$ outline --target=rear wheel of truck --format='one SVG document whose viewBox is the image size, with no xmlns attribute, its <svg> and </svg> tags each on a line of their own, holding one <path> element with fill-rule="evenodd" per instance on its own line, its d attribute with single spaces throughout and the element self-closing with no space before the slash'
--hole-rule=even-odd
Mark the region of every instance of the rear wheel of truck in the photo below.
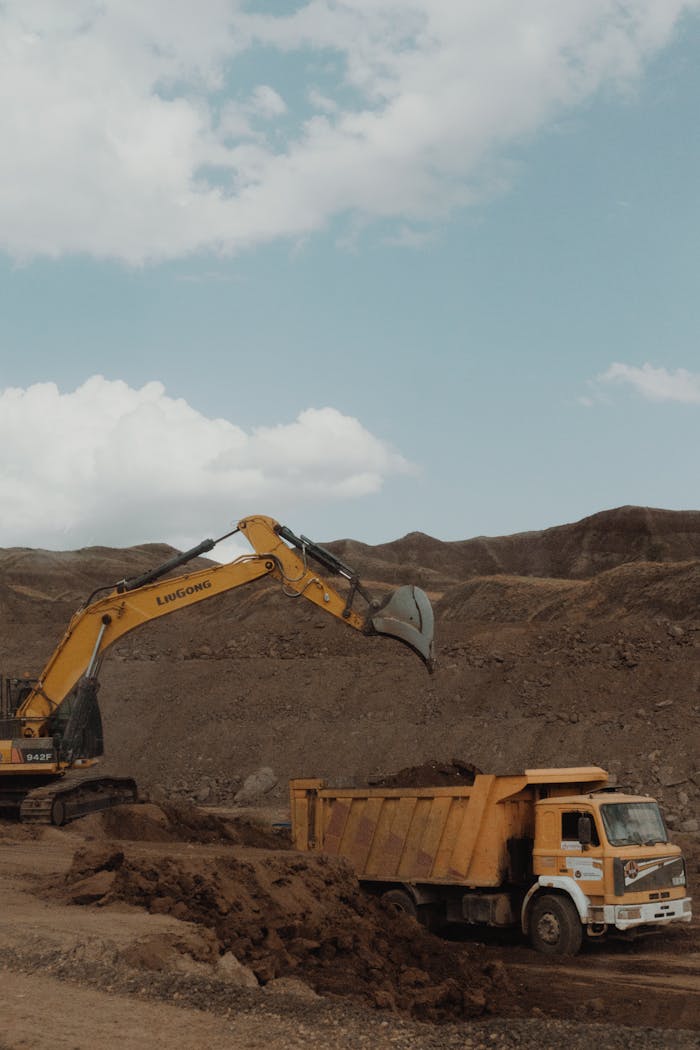
<svg viewBox="0 0 700 1050">
<path fill-rule="evenodd" d="M 401 889 L 393 889 L 381 894 L 381 900 L 393 910 L 408 915 L 416 920 L 430 932 L 435 933 L 444 925 L 443 917 L 437 905 L 429 903 L 417 905 L 411 894 Z"/>
<path fill-rule="evenodd" d="M 392 889 L 382 894 L 381 899 L 384 904 L 388 906 L 391 910 L 406 914 L 415 919 L 418 919 L 418 909 L 414 900 L 410 894 L 403 890 L 399 889 Z"/>
<path fill-rule="evenodd" d="M 537 897 L 532 905 L 529 922 L 531 943 L 535 949 L 545 954 L 556 955 L 575 955 L 581 947 L 583 935 L 583 928 L 575 907 L 569 899 L 561 895 L 548 894 Z"/>
</svg>

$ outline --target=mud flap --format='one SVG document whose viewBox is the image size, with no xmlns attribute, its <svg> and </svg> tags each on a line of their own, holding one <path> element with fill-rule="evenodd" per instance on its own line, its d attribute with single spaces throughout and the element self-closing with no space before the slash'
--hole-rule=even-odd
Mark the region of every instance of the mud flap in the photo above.
<svg viewBox="0 0 700 1050">
<path fill-rule="evenodd" d="M 391 636 L 406 644 L 418 654 L 431 674 L 435 667 L 434 642 L 434 616 L 431 604 L 426 594 L 419 588 L 411 585 L 401 587 L 391 594 L 370 619 L 371 626 L 376 633 Z"/>
</svg>

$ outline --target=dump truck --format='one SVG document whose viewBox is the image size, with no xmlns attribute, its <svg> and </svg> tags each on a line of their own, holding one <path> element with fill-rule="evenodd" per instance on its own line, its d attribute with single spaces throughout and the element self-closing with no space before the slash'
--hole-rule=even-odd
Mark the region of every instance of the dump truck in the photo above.
<svg viewBox="0 0 700 1050">
<path fill-rule="evenodd" d="M 501 927 L 518 926 L 538 951 L 552 955 L 576 955 L 585 937 L 600 937 L 614 930 L 622 935 L 691 920 L 685 863 L 679 846 L 670 843 L 657 801 L 610 785 L 607 771 L 597 766 L 531 769 L 516 775 L 477 774 L 470 786 L 330 788 L 322 779 L 297 779 L 290 782 L 292 833 L 295 848 L 347 858 L 364 888 L 434 929 L 453 923 Z"/>
</svg>

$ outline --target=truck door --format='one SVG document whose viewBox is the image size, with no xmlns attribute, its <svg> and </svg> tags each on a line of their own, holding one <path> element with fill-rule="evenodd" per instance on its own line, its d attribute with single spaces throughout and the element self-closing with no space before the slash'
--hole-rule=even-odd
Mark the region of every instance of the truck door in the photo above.
<svg viewBox="0 0 700 1050">
<path fill-rule="evenodd" d="M 603 854 L 594 811 L 585 809 L 571 809 L 561 811 L 561 825 L 560 850 L 558 858 L 558 874 L 568 876 L 574 880 L 588 897 L 599 897 L 603 895 Z M 590 836 L 590 843 L 584 840 Z"/>
</svg>

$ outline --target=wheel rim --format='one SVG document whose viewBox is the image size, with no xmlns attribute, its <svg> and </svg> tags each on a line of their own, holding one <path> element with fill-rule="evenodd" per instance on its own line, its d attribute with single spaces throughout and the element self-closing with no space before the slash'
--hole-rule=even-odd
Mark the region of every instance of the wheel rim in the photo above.
<svg viewBox="0 0 700 1050">
<path fill-rule="evenodd" d="M 557 916 L 548 911 L 542 914 L 538 920 L 537 925 L 537 931 L 538 935 L 543 942 L 549 945 L 555 945 L 561 940 L 561 927 Z"/>
</svg>

